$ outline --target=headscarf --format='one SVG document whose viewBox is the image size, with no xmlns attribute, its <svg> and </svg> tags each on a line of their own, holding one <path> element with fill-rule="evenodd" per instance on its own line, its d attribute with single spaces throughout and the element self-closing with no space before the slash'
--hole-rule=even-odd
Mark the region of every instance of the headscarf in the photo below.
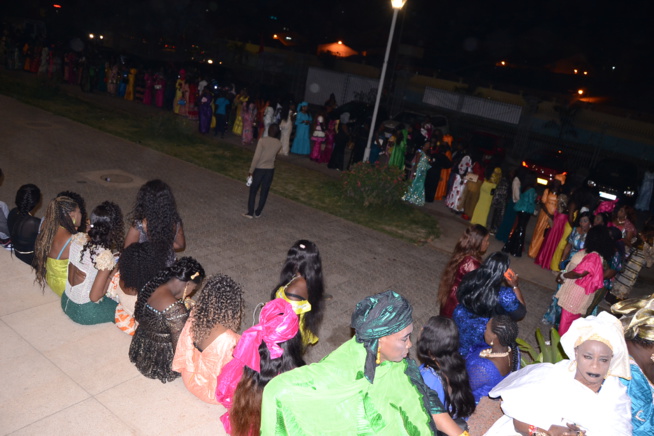
<svg viewBox="0 0 654 436">
<path fill-rule="evenodd" d="M 367 297 L 358 303 L 352 317 L 351 327 L 355 329 L 356 342 L 363 344 L 367 352 L 364 370 L 365 377 L 373 384 L 375 374 L 376 360 L 380 338 L 399 332 L 412 323 L 412 308 L 408 300 L 391 290 Z"/>
<path fill-rule="evenodd" d="M 232 406 L 233 396 L 237 386 L 242 376 L 244 365 L 260 373 L 260 361 L 259 348 L 262 342 L 266 343 L 271 359 L 279 358 L 283 354 L 283 350 L 278 344 L 290 340 L 297 334 L 299 327 L 299 320 L 290 303 L 282 299 L 278 298 L 267 303 L 260 312 L 259 323 L 243 332 L 241 337 L 233 352 L 233 359 L 222 370 L 217 379 L 216 398 L 228 411 L 220 417 L 227 432 L 230 433 L 231 428 L 229 422 L 229 410 Z"/>
<path fill-rule="evenodd" d="M 611 307 L 611 311 L 615 314 L 624 315 L 621 319 L 623 326 L 626 339 L 633 339 L 638 337 L 648 341 L 654 342 L 654 294 L 642 299 L 632 299 L 626 300 L 616 303 Z"/>
<path fill-rule="evenodd" d="M 614 316 L 606 312 L 602 312 L 597 316 L 589 316 L 585 318 L 580 318 L 574 321 L 569 329 L 561 338 L 560 342 L 566 354 L 573 360 L 575 355 L 574 351 L 577 346 L 589 340 L 595 340 L 603 343 L 611 349 L 613 354 L 607 375 L 614 376 L 626 379 L 631 379 L 631 374 L 629 365 L 627 349 L 621 322 Z"/>
<path fill-rule="evenodd" d="M 602 201 L 595 210 L 595 214 L 606 212 L 604 213 L 612 213 L 618 201 L 618 199 L 614 200 L 612 200 Z"/>
<path fill-rule="evenodd" d="M 298 104 L 297 108 L 298 112 L 303 106 L 308 106 L 308 102 L 304 101 L 299 104 Z"/>
</svg>

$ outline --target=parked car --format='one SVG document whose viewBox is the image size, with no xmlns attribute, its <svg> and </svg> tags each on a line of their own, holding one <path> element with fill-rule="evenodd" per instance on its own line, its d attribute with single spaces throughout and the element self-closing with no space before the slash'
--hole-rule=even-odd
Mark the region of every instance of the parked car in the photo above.
<svg viewBox="0 0 654 436">
<path fill-rule="evenodd" d="M 564 153 L 560 150 L 540 150 L 531 154 L 522 161 L 522 166 L 535 173 L 537 180 L 537 184 L 542 185 L 547 185 L 558 174 L 567 174 L 568 163 Z"/>
<path fill-rule="evenodd" d="M 421 125 L 429 119 L 434 128 L 440 130 L 444 135 L 449 133 L 449 123 L 447 117 L 440 115 L 430 115 L 423 113 L 408 111 L 404 111 L 395 115 L 394 117 L 383 122 L 384 132 L 387 138 L 391 136 L 394 130 L 401 124 L 406 126 L 419 124 Z"/>
<path fill-rule="evenodd" d="M 467 137 L 464 140 L 470 150 L 476 150 L 480 155 L 484 164 L 488 164 L 491 160 L 499 162 L 504 158 L 506 153 L 504 137 L 491 132 L 483 131 L 474 131 Z"/>
<path fill-rule="evenodd" d="M 597 194 L 603 200 L 613 200 L 618 199 L 632 205 L 637 198 L 638 188 L 638 168 L 633 163 L 616 159 L 606 159 L 599 162 L 590 172 L 586 182 L 588 186 L 596 190 Z"/>
</svg>

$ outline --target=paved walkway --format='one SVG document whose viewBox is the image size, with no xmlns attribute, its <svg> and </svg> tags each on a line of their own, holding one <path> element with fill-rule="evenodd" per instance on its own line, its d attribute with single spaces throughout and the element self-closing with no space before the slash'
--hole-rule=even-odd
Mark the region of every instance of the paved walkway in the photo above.
<svg viewBox="0 0 654 436">
<path fill-rule="evenodd" d="M 299 238 L 311 239 L 320 247 L 327 290 L 334 298 L 328 301 L 319 344 L 308 353 L 308 361 L 317 361 L 350 337 L 349 319 L 356 302 L 368 295 L 391 288 L 406 296 L 414 305 L 416 332 L 436 310 L 434 298 L 441 271 L 466 223 L 450 214 L 440 203 L 426 207 L 441 218 L 443 238 L 423 247 L 410 244 L 271 194 L 262 219 L 243 219 L 247 195 L 245 184 L 88 127 L 0 96 L 0 146 L 5 182 L 0 188 L 0 198 L 10 204 L 19 185 L 35 182 L 41 189 L 46 202 L 63 189 L 78 191 L 86 200 L 89 210 L 104 200 L 116 201 L 126 213 L 130 210 L 139 186 L 149 179 L 162 178 L 172 186 L 184 224 L 187 241 L 186 255 L 199 259 L 208 274 L 220 272 L 232 276 L 245 289 L 246 309 L 241 329 L 251 326 L 254 306 L 266 300 L 276 282 L 287 249 Z M 35 286 L 30 268 L 0 249 L 0 386 L 0 433 L 5 434 L 209 434 L 222 433 L 218 418 L 223 408 L 202 403 L 186 391 L 180 379 L 165 385 L 141 376 L 126 357 L 130 338 L 112 325 L 79 326 L 63 315 L 56 295 Z M 519 259 L 511 266 L 520 274 L 529 314 L 520 324 L 520 337 L 531 339 L 550 298 L 553 287 L 553 275 L 537 267 L 528 259 Z M 118 105 L 138 105 L 104 96 L 91 97 Z M 317 165 L 293 156 L 304 165 Z M 499 243 L 493 242 L 490 251 L 499 249 Z M 43 216 L 43 206 L 36 216 Z"/>
</svg>

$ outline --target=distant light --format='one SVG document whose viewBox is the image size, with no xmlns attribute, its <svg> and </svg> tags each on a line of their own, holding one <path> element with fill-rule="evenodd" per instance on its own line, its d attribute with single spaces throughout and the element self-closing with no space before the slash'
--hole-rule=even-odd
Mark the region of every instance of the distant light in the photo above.
<svg viewBox="0 0 654 436">
<path fill-rule="evenodd" d="M 104 36 L 103 35 L 99 35 L 99 39 L 102 39 L 100 40 L 104 39 Z"/>
<path fill-rule="evenodd" d="M 537 183 L 542 185 L 546 185 L 550 182 L 546 179 L 542 178 L 537 178 Z"/>
<path fill-rule="evenodd" d="M 588 75 L 588 72 L 586 71 L 583 72 L 584 75 Z"/>
<path fill-rule="evenodd" d="M 62 7 L 62 6 L 58 4 L 54 4 L 52 5 L 53 7 L 58 9 Z"/>
<path fill-rule="evenodd" d="M 276 35 L 275 33 L 273 36 L 273 39 L 277 39 L 278 37 L 277 33 Z"/>
<path fill-rule="evenodd" d="M 503 66 L 506 66 L 506 61 L 502 61 L 499 63 Z"/>
<path fill-rule="evenodd" d="M 213 60 L 212 59 L 208 59 L 207 62 L 209 64 L 213 64 Z"/>
<path fill-rule="evenodd" d="M 584 94 L 584 90 L 582 89 L 578 89 L 577 91 L 578 95 L 582 95 Z"/>
<path fill-rule="evenodd" d="M 578 70 L 576 69 L 572 70 L 574 71 L 574 74 L 578 74 Z"/>
<path fill-rule="evenodd" d="M 285 39 L 288 40 L 292 40 L 292 37 L 288 36 L 286 36 Z"/>
<path fill-rule="evenodd" d="M 342 45 L 343 43 L 340 39 L 338 42 L 339 45 Z"/>
<path fill-rule="evenodd" d="M 615 70 L 616 68 L 616 66 L 612 66 L 612 70 Z"/>
<path fill-rule="evenodd" d="M 524 167 L 528 167 L 528 165 L 524 160 L 522 163 L 523 168 Z"/>
<path fill-rule="evenodd" d="M 224 63 L 221 61 L 220 60 L 219 65 L 222 65 Z"/>
</svg>

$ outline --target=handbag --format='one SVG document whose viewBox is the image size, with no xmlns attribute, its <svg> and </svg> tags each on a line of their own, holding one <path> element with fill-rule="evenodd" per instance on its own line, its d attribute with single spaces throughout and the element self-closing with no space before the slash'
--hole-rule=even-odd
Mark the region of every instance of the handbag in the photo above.
<svg viewBox="0 0 654 436">
<path fill-rule="evenodd" d="M 468 182 L 477 182 L 479 178 L 480 177 L 476 174 L 472 172 L 468 172 L 465 176 L 464 179 Z"/>
<path fill-rule="evenodd" d="M 186 101 L 185 99 L 182 99 L 178 100 L 178 105 L 186 105 Z"/>
</svg>

